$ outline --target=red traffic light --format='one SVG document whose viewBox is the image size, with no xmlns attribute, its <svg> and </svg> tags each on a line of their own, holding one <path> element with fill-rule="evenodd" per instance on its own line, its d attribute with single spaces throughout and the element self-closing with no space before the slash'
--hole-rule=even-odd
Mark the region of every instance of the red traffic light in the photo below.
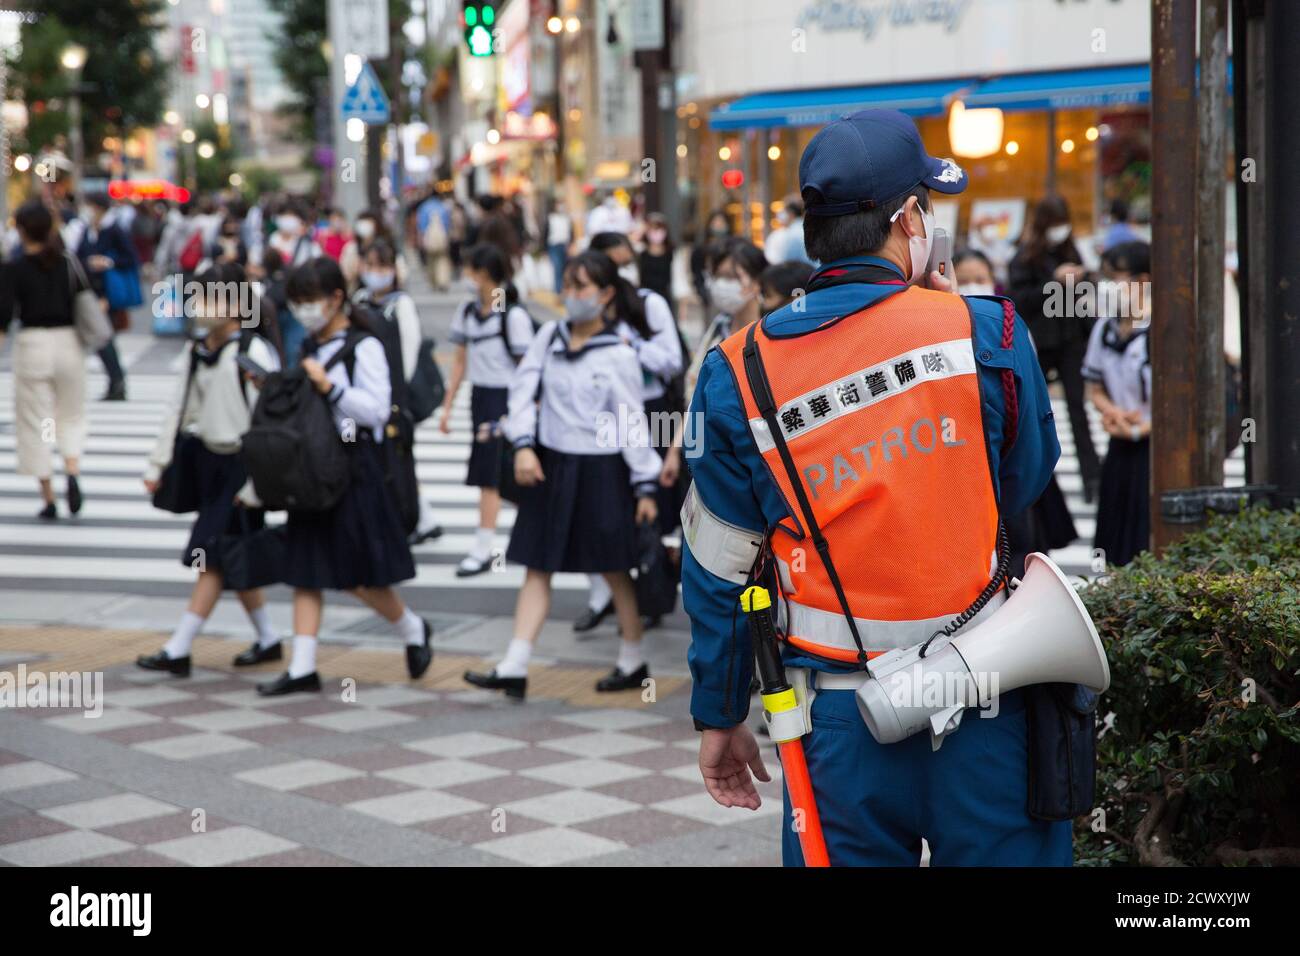
<svg viewBox="0 0 1300 956">
<path fill-rule="evenodd" d="M 721 180 L 723 187 L 730 189 L 734 189 L 744 184 L 744 175 L 742 171 L 738 169 L 727 169 L 722 174 Z"/>
</svg>

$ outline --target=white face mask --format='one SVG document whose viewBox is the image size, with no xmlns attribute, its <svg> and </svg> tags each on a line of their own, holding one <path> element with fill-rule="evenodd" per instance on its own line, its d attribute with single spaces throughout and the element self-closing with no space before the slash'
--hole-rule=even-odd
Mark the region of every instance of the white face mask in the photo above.
<svg viewBox="0 0 1300 956">
<path fill-rule="evenodd" d="M 327 325 L 329 321 L 326 311 L 324 301 L 295 303 L 291 305 L 291 311 L 293 315 L 303 326 L 308 332 L 314 334 Z"/>
<path fill-rule="evenodd" d="M 922 284 L 926 279 L 926 268 L 929 260 L 935 228 L 935 222 L 932 214 L 918 206 L 925 231 L 923 236 L 909 236 L 909 254 L 911 262 L 911 274 L 908 281 L 910 285 Z M 906 205 L 891 217 L 891 224 L 905 213 Z"/>
<path fill-rule="evenodd" d="M 277 216 L 275 222 L 277 230 L 288 233 L 293 233 L 298 232 L 302 225 L 302 220 L 294 215 L 286 215 Z"/>
<path fill-rule="evenodd" d="M 635 263 L 629 263 L 618 268 L 618 274 L 634 286 L 639 286 L 639 269 Z"/>
<path fill-rule="evenodd" d="M 1071 224 L 1067 223 L 1048 228 L 1045 233 L 1045 237 L 1048 245 L 1053 247 L 1059 245 L 1067 240 L 1071 233 L 1072 229 Z"/>
<path fill-rule="evenodd" d="M 375 226 L 372 220 L 360 220 L 356 223 L 355 230 L 356 236 L 363 241 L 369 240 L 374 235 Z"/>
<path fill-rule="evenodd" d="M 373 271 L 366 270 L 362 273 L 361 277 L 366 288 L 373 292 L 377 292 L 385 290 L 392 286 L 394 281 L 394 275 L 390 273 Z"/>
<path fill-rule="evenodd" d="M 733 315 L 745 307 L 754 297 L 753 292 L 746 293 L 740 280 L 735 278 L 714 278 L 710 280 L 709 291 L 714 305 L 723 312 Z"/>
<path fill-rule="evenodd" d="M 577 296 L 572 294 L 564 296 L 564 302 L 566 317 L 569 322 L 585 322 L 597 318 L 603 310 L 601 303 L 596 299 Z"/>
<path fill-rule="evenodd" d="M 960 286 L 959 292 L 963 295 L 984 295 L 991 296 L 996 294 L 995 287 L 992 283 L 967 283 Z"/>
</svg>

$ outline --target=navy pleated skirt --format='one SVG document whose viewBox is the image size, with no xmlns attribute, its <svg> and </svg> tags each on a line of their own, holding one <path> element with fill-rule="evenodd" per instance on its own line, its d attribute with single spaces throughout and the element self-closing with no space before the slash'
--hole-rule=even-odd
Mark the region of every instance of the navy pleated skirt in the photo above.
<svg viewBox="0 0 1300 956">
<path fill-rule="evenodd" d="M 415 575 L 414 563 L 397 507 L 384 487 L 380 448 L 365 434 L 349 447 L 353 458 L 352 482 L 334 509 L 323 512 L 289 512 L 286 527 L 286 557 L 283 582 L 293 587 L 322 590 L 348 590 L 359 587 L 382 587 L 410 579 Z"/>
<path fill-rule="evenodd" d="M 197 437 L 189 436 L 182 440 L 194 443 L 192 462 L 194 466 L 187 479 L 197 482 L 200 505 L 187 543 L 181 555 L 181 563 L 190 569 L 199 564 L 201 555 L 204 568 L 220 571 L 220 556 L 217 540 L 222 534 L 237 534 L 259 530 L 264 526 L 264 513 L 261 509 L 239 508 L 234 503 L 234 498 L 247 479 L 246 471 L 239 454 L 220 454 L 210 451 Z"/>
<path fill-rule="evenodd" d="M 1104 557 L 1107 564 L 1126 565 L 1140 552 L 1148 548 L 1150 531 L 1149 438 L 1135 442 L 1112 437 L 1101 469 L 1094 546 L 1104 551 Z"/>
<path fill-rule="evenodd" d="M 630 475 L 621 454 L 574 455 L 541 448 L 539 454 L 545 481 L 529 490 L 520 502 L 506 555 L 507 560 L 536 570 L 591 573 L 629 570 L 636 565 L 635 502 L 630 485 Z"/>
<path fill-rule="evenodd" d="M 501 456 L 501 438 L 495 438 L 485 441 L 478 441 L 480 426 L 497 422 L 508 411 L 508 389 L 474 385 L 471 390 L 471 415 L 474 438 L 471 448 L 466 485 L 494 489 L 499 486 L 499 475 Z"/>
</svg>

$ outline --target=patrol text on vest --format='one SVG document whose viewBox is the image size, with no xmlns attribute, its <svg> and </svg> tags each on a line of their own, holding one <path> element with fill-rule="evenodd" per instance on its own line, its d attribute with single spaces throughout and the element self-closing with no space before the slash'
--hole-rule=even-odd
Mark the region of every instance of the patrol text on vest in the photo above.
<svg viewBox="0 0 1300 956">
<path fill-rule="evenodd" d="M 871 440 L 848 449 L 846 453 L 835 453 L 829 464 L 813 463 L 802 468 L 805 480 L 814 500 L 818 499 L 818 489 L 830 479 L 833 491 L 839 491 L 844 484 L 859 480 L 858 466 L 869 472 L 874 468 L 873 455 L 883 464 L 891 463 L 896 457 L 904 458 L 908 457 L 908 444 L 916 453 L 929 454 L 939 447 L 959 447 L 965 445 L 965 440 L 957 438 L 956 420 L 948 416 L 940 416 L 938 427 L 929 417 L 918 418 L 908 427 L 897 426 L 887 429 L 878 440 Z"/>
</svg>

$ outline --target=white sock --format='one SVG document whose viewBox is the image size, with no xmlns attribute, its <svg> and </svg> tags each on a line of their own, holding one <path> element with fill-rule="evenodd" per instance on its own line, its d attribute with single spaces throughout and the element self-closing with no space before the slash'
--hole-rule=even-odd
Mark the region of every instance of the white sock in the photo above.
<svg viewBox="0 0 1300 956">
<path fill-rule="evenodd" d="M 424 624 L 421 618 L 408 608 L 404 610 L 403 616 L 394 624 L 399 636 L 403 638 L 404 642 L 409 645 L 423 646 L 424 640 Z"/>
<path fill-rule="evenodd" d="M 291 678 L 297 678 L 305 676 L 316 671 L 316 660 L 317 638 L 313 636 L 303 635 L 295 635 L 293 639 L 293 651 L 288 673 Z"/>
<path fill-rule="evenodd" d="M 616 665 L 619 671 L 625 675 L 630 674 L 640 668 L 645 662 L 640 641 L 631 641 L 623 640 L 620 644 L 620 649 Z"/>
<path fill-rule="evenodd" d="M 264 649 L 273 646 L 279 642 L 279 637 L 273 628 L 267 607 L 263 606 L 248 612 L 248 615 L 258 634 L 258 646 Z"/>
<path fill-rule="evenodd" d="M 588 577 L 590 586 L 588 604 L 589 609 L 594 612 L 600 612 L 609 604 L 612 598 L 612 592 L 607 582 L 602 574 L 589 574 Z"/>
<path fill-rule="evenodd" d="M 533 645 L 531 641 L 520 638 L 514 638 L 508 647 L 505 657 L 494 667 L 498 677 L 526 677 Z"/>
<path fill-rule="evenodd" d="M 189 656 L 193 639 L 199 632 L 205 622 L 205 618 L 187 610 L 182 616 L 170 638 L 162 649 L 171 660 Z"/>
<path fill-rule="evenodd" d="M 431 507 L 427 501 L 421 497 L 419 500 L 419 514 L 417 522 L 417 532 L 423 534 L 433 529 L 437 524 L 436 517 Z"/>
<path fill-rule="evenodd" d="M 479 528 L 476 533 L 475 540 L 470 552 L 470 556 L 480 562 L 487 561 L 491 557 L 494 534 L 494 528 Z"/>
</svg>

